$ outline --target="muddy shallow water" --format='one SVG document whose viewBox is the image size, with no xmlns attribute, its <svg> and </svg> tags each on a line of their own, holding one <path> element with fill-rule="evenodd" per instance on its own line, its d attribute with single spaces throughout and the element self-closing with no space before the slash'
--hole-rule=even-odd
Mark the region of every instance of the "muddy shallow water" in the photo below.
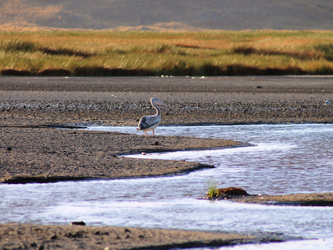
<svg viewBox="0 0 333 250">
<path fill-rule="evenodd" d="M 328 192 L 333 190 L 331 166 L 333 166 L 331 142 L 333 138 L 333 124 L 291 124 L 289 125 L 270 125 L 159 127 L 156 132 L 161 135 L 184 135 L 200 137 L 231 139 L 250 143 L 254 146 L 218 150 L 192 151 L 130 156 L 146 158 L 186 160 L 215 165 L 216 168 L 197 171 L 184 176 L 120 180 L 69 182 L 48 184 L 0 185 L 2 202 L 0 209 L 4 215 L 1 222 L 39 223 L 46 224 L 66 224 L 74 220 L 83 220 L 89 225 L 100 225 L 199 230 L 226 231 L 241 233 L 275 232 L 289 236 L 320 239 L 311 243 L 314 248 L 329 249 L 332 245 L 333 232 L 332 228 L 333 207 L 270 206 L 264 205 L 241 204 L 228 201 L 211 202 L 196 199 L 206 193 L 209 183 L 214 182 L 221 187 L 235 186 L 243 188 L 251 194 L 278 194 Z M 91 127 L 87 129 L 138 133 L 134 127 Z M 307 249 L 287 243 L 283 243 L 285 249 Z"/>
</svg>

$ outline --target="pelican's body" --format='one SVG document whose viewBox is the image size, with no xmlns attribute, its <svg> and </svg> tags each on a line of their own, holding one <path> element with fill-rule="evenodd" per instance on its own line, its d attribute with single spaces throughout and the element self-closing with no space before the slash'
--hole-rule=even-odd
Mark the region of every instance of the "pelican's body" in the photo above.
<svg viewBox="0 0 333 250">
<path fill-rule="evenodd" d="M 157 105 L 165 106 L 166 107 L 170 107 L 164 103 L 157 98 L 151 98 L 150 100 L 152 105 L 155 109 L 156 110 L 156 114 L 154 115 L 150 115 L 141 117 L 140 122 L 139 120 L 138 128 L 136 129 L 144 131 L 146 136 L 147 136 L 147 131 L 152 130 L 153 132 L 153 136 L 155 136 L 154 130 L 159 124 L 161 120 L 161 112 Z"/>
</svg>

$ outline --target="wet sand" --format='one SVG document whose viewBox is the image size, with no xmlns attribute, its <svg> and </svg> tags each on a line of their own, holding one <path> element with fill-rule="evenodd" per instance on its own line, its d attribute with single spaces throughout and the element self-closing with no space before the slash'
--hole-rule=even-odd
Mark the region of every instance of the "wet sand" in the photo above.
<svg viewBox="0 0 333 250">
<path fill-rule="evenodd" d="M 159 229 L 128 228 L 114 227 L 99 227 L 77 226 L 34 225 L 24 224 L 0 224 L 0 249 L 67 249 L 69 250 L 80 249 L 164 249 L 200 247 L 231 245 L 249 243 L 254 243 L 260 241 L 257 237 L 249 235 L 243 235 L 224 233 L 217 233 L 190 231 L 167 230 Z M 275 241 L 279 241 L 280 237 L 272 235 L 271 238 Z"/>
<path fill-rule="evenodd" d="M 255 194 L 249 194 L 243 189 L 235 187 L 228 187 L 219 189 L 213 194 L 213 198 L 208 192 L 203 199 L 211 200 L 212 201 L 227 200 L 235 202 L 255 204 L 269 205 L 296 206 L 333 206 L 333 192 L 319 193 L 303 193 L 299 194 L 277 195 Z"/>
<path fill-rule="evenodd" d="M 273 205 L 277 205 L 310 206 L 333 206 L 333 195 L 332 191 L 327 193 L 318 193 L 300 194 L 278 195 L 258 195 L 239 197 L 234 197 L 230 200 L 237 202 L 257 204 Z"/>
<path fill-rule="evenodd" d="M 128 178 L 183 174 L 187 172 L 207 168 L 212 168 L 213 166 L 192 162 L 127 158 L 122 155 L 152 152 L 183 150 L 193 150 L 211 148 L 219 148 L 245 146 L 244 143 L 226 140 L 216 140 L 175 136 L 141 136 L 128 134 L 61 129 L 45 126 L 8 126 L 1 127 L 1 146 L 0 151 L 1 157 L 0 182 L 9 183 L 48 182 L 67 180 L 105 179 Z"/>
<path fill-rule="evenodd" d="M 156 96 L 172 107 L 168 109 L 162 108 L 162 125 L 234 124 L 287 123 L 319 122 L 324 123 L 333 122 L 333 111 L 332 104 L 325 104 L 325 100 L 333 99 L 333 77 L 254 77 L 168 78 L 144 77 L 140 78 L 120 77 L 73 78 L 31 77 L 0 77 L 0 128 L 1 132 L 0 159 L 0 181 L 6 183 L 49 182 L 68 180 L 127 178 L 182 174 L 211 166 L 195 163 L 172 161 L 132 159 L 121 157 L 122 154 L 149 152 L 246 146 L 242 142 L 173 136 L 159 136 L 157 127 L 156 137 L 149 137 L 126 134 L 75 130 L 61 130 L 56 127 L 76 127 L 90 124 L 101 125 L 127 125 L 136 126 L 141 116 L 154 113 L 149 102 L 150 97 Z M 90 243 L 85 243 L 85 233 L 76 233 L 77 227 L 71 226 L 57 226 L 60 236 L 70 232 L 71 237 L 65 237 L 49 238 L 49 231 L 42 226 L 6 225 L 1 227 L 14 232 L 9 238 L 6 232 L 0 234 L 1 239 L 8 239 L 13 245 L 22 244 L 32 249 L 43 244 L 36 242 L 32 227 L 40 227 L 40 237 L 45 247 L 52 249 L 60 245 L 75 249 L 73 242 L 86 249 L 104 249 L 100 243 L 100 235 L 93 231 L 88 232 Z M 140 245 L 136 237 L 120 237 L 119 248 L 108 245 L 112 249 L 129 249 L 152 246 L 169 246 L 177 238 L 171 233 L 151 230 L 155 234 L 146 245 Z M 200 235 L 190 239 L 182 233 L 179 238 L 188 245 L 194 242 L 206 242 L 200 232 L 195 232 Z M 308 199 L 317 200 L 318 196 L 331 199 L 328 194 L 314 194 Z M 116 243 L 112 238 L 104 234 L 102 242 Z M 225 233 L 218 236 L 220 245 L 227 242 Z M 299 199 L 299 195 L 295 194 L 289 201 Z M 246 236 L 235 236 L 242 239 L 247 240 Z M 86 230 L 96 230 L 85 226 Z M 151 241 L 159 238 L 166 240 Z M 124 230 L 117 228 L 110 228 L 114 230 Z M 267 237 L 267 241 L 275 239 Z M 106 229 L 101 226 L 100 231 Z"/>
</svg>

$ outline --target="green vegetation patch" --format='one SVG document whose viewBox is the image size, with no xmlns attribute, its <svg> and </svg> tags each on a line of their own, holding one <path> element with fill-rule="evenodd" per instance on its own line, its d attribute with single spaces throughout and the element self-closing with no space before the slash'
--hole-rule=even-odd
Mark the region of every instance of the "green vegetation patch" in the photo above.
<svg viewBox="0 0 333 250">
<path fill-rule="evenodd" d="M 73 56 L 77 56 L 86 57 L 91 56 L 91 54 L 79 51 L 76 51 L 72 49 L 68 49 L 63 47 L 58 48 L 44 47 L 36 43 L 31 42 L 27 41 L 17 40 L 5 40 L 0 42 L 0 50 L 9 53 L 21 52 L 30 53 L 41 52 L 50 55 L 60 55 Z"/>
<path fill-rule="evenodd" d="M 322 52 L 325 59 L 329 61 L 333 61 L 333 43 L 320 43 L 316 45 L 315 44 L 314 48 L 316 51 L 321 52 Z"/>
</svg>

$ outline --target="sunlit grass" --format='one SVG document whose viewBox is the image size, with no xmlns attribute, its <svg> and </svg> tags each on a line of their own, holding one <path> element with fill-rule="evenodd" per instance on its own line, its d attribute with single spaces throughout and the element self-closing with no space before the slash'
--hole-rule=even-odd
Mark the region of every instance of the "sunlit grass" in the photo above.
<svg viewBox="0 0 333 250">
<path fill-rule="evenodd" d="M 208 198 L 213 198 L 218 196 L 219 191 L 218 187 L 218 183 L 213 179 L 208 181 L 208 190 L 207 194 Z"/>
<path fill-rule="evenodd" d="M 65 70 L 71 75 L 142 75 L 199 75 L 254 75 L 277 74 L 333 74 L 333 31 L 277 31 L 263 30 L 261 31 L 218 31 L 196 32 L 160 32 L 70 31 L 0 32 L 0 72 L 9 69 L 20 71 L 28 71 L 34 74 L 45 70 L 54 69 Z"/>
</svg>

